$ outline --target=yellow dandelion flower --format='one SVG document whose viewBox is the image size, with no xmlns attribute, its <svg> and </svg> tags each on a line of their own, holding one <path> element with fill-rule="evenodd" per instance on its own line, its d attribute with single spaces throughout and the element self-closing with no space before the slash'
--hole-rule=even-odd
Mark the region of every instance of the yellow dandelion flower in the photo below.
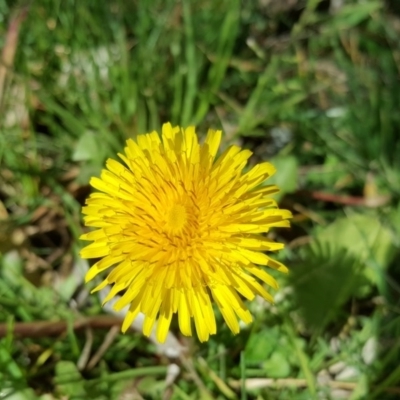
<svg viewBox="0 0 400 400">
<path fill-rule="evenodd" d="M 205 341 L 217 331 L 212 302 L 218 306 L 225 321 L 234 334 L 240 331 L 238 319 L 250 324 L 252 316 L 241 298 L 252 300 L 256 294 L 271 302 L 273 298 L 256 278 L 276 289 L 278 283 L 263 268 L 267 266 L 285 272 L 287 268 L 263 252 L 280 250 L 284 246 L 269 239 L 263 235 L 273 227 L 288 227 L 291 212 L 279 209 L 269 195 L 279 190 L 275 185 L 262 185 L 276 170 L 267 162 L 256 165 L 247 172 L 242 172 L 252 152 L 233 145 L 217 157 L 222 131 L 209 130 L 204 143 L 200 145 L 194 127 L 185 128 L 173 127 L 168 123 L 163 125 L 161 139 L 157 132 L 137 136 L 137 141 L 129 139 L 124 154 L 119 154 L 125 165 L 109 158 L 100 178 L 93 177 L 89 183 L 99 191 L 90 195 L 83 210 L 86 226 L 98 229 L 80 236 L 82 240 L 93 241 L 81 251 L 82 258 L 100 258 L 86 274 L 86 282 L 106 270 L 112 268 L 108 275 L 94 291 L 113 285 L 104 302 L 125 291 L 115 304 L 116 311 L 130 305 L 121 328 L 124 333 L 140 311 L 145 315 L 143 333 L 149 336 L 157 320 L 156 336 L 161 343 L 165 340 L 174 314 L 178 314 L 178 321 L 181 333 L 192 336 L 192 318 L 200 341 Z"/>
</svg>

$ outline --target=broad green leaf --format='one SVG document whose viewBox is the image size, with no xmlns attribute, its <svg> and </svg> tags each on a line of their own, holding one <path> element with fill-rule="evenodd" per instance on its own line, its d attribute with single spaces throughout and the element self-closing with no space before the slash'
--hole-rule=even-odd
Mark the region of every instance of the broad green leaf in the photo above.
<svg viewBox="0 0 400 400">
<path fill-rule="evenodd" d="M 2 386 L 1 389 L 0 394 L 2 399 L 13 400 L 34 400 L 38 399 L 34 392 L 33 389 L 28 388 L 21 390 L 16 390 L 10 387 L 6 387 Z M 1 383 L 4 385 L 4 382 Z"/>
<path fill-rule="evenodd" d="M 340 312 L 341 306 L 345 303 L 355 294 L 360 294 L 366 279 L 377 285 L 381 292 L 385 293 L 384 274 L 385 269 L 393 258 L 395 251 L 390 231 L 381 224 L 378 219 L 368 215 L 354 214 L 347 218 L 340 218 L 322 231 L 318 233 L 317 237 L 303 252 L 303 261 L 297 266 L 293 268 L 289 278 L 292 282 L 295 289 L 295 297 L 304 318 L 308 326 L 317 329 L 322 329 Z"/>
<path fill-rule="evenodd" d="M 348 175 L 348 171 L 341 161 L 339 157 L 334 154 L 327 154 L 322 169 L 315 171 L 312 168 L 307 174 L 307 182 L 317 187 L 333 187 L 340 181 L 344 181 Z"/>
<path fill-rule="evenodd" d="M 96 162 L 90 161 L 83 165 L 76 180 L 77 183 L 80 184 L 84 185 L 88 183 L 89 182 L 91 177 L 100 175 L 103 166 L 100 161 Z"/>
<path fill-rule="evenodd" d="M 347 302 L 352 295 L 360 279 L 360 272 L 359 263 L 343 249 L 337 250 L 332 249 L 329 245 L 318 240 L 306 249 L 303 260 L 299 265 L 293 267 L 289 275 L 289 279 L 292 283 L 294 290 L 295 301 L 298 306 L 307 326 L 317 332 L 321 330 L 339 314 L 342 305 Z"/>
<path fill-rule="evenodd" d="M 96 136 L 94 132 L 90 131 L 87 131 L 79 138 L 72 156 L 73 161 L 84 161 L 98 159 L 99 155 L 99 140 Z"/>
<path fill-rule="evenodd" d="M 263 368 L 268 378 L 283 378 L 288 377 L 291 371 L 291 368 L 286 356 L 286 355 L 278 350 L 273 353 L 271 357 L 268 358 L 263 364 Z"/>
<path fill-rule="evenodd" d="M 275 184 L 279 186 L 280 192 L 275 196 L 278 200 L 283 197 L 284 194 L 293 192 L 297 189 L 298 175 L 298 163 L 296 157 L 292 156 L 279 156 L 272 159 L 271 162 L 275 167 L 277 171 L 273 177 L 268 180 L 268 184 Z"/>
<path fill-rule="evenodd" d="M 247 341 L 245 350 L 246 354 L 246 362 L 250 364 L 257 364 L 263 362 L 269 358 L 273 351 L 277 347 L 279 336 L 279 332 L 277 326 L 272 328 L 252 333 L 248 341 Z"/>
<path fill-rule="evenodd" d="M 318 235 L 318 239 L 322 245 L 327 245 L 332 246 L 339 251 L 343 250 L 350 255 L 362 265 L 365 276 L 373 283 L 377 283 L 381 280 L 381 275 L 392 260 L 396 250 L 393 241 L 393 237 L 390 231 L 382 225 L 378 218 L 371 215 L 354 214 L 348 217 L 337 220 Z"/>
<path fill-rule="evenodd" d="M 59 393 L 72 399 L 84 398 L 88 398 L 88 394 L 86 392 L 84 388 L 84 381 L 81 375 L 76 366 L 73 362 L 67 361 L 61 361 L 56 364 L 56 375 L 55 379 Z"/>
</svg>

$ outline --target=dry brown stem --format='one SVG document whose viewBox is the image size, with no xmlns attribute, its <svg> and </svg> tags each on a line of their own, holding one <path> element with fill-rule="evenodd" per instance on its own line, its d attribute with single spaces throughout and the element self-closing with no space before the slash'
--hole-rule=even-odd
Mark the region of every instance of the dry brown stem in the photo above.
<svg viewBox="0 0 400 400">
<path fill-rule="evenodd" d="M 66 332 L 68 325 L 68 321 L 36 321 L 32 322 L 17 322 L 12 325 L 8 324 L 0 324 L 0 339 L 10 333 L 10 329 L 14 336 L 21 338 L 35 338 L 53 336 L 57 336 Z M 121 325 L 121 319 L 116 317 L 105 315 L 98 316 L 82 318 L 74 322 L 72 328 L 75 331 L 80 331 L 86 328 L 97 329 L 109 329 L 112 327 Z"/>
</svg>

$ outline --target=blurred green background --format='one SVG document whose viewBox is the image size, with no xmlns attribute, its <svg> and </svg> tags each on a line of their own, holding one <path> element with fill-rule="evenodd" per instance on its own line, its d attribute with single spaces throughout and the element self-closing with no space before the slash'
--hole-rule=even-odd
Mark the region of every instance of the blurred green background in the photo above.
<svg viewBox="0 0 400 400">
<path fill-rule="evenodd" d="M 22 1 L 0 0 L 0 399 L 255 399 L 399 399 L 400 391 L 400 8 L 398 0 L 262 0 L 102 1 L 50 0 Z M 279 169 L 273 180 L 281 186 L 279 204 L 295 213 L 291 230 L 274 230 L 275 239 L 287 243 L 279 257 L 290 269 L 288 276 L 276 276 L 281 285 L 274 306 L 258 300 L 249 305 L 256 321 L 234 337 L 219 317 L 219 331 L 207 344 L 181 337 L 175 326 L 170 343 L 160 348 L 137 332 L 121 335 L 115 318 L 82 283 L 88 264 L 78 258 L 82 228 L 80 208 L 89 193 L 88 178 L 99 173 L 107 157 L 115 157 L 127 138 L 158 128 L 166 121 L 185 126 L 195 124 L 203 135 L 209 127 L 224 129 L 223 147 L 236 143 L 255 152 L 250 163 L 269 160 Z"/>
</svg>

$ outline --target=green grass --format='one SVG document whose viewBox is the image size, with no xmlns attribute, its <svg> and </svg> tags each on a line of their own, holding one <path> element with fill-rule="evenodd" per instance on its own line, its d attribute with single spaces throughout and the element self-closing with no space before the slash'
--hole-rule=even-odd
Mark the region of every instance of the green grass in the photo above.
<svg viewBox="0 0 400 400">
<path fill-rule="evenodd" d="M 0 91 L 0 397 L 10 399 L 116 399 L 139 393 L 144 399 L 337 399 L 343 393 L 350 399 L 397 399 L 400 394 L 400 303 L 400 252 L 400 80 L 400 14 L 394 1 L 348 1 L 336 11 L 329 9 L 329 1 L 304 1 L 291 8 L 288 2 L 261 2 L 172 0 L 91 2 L 41 0 L 27 3 L 0 2 L 0 47 L 7 56 L 0 65 L 0 76 L 6 76 Z M 249 306 L 256 320 L 234 337 L 218 316 L 218 333 L 203 345 L 195 339 L 182 340 L 188 351 L 178 360 L 157 354 L 157 348 L 139 333 L 117 334 L 109 329 L 74 329 L 75 321 L 92 320 L 103 313 L 98 297 L 89 294 L 82 281 L 87 265 L 78 258 L 82 228 L 80 208 L 89 193 L 88 178 L 99 173 L 107 157 L 120 152 L 126 139 L 160 127 L 166 121 L 185 126 L 196 123 L 199 133 L 213 127 L 225 130 L 223 147 L 237 143 L 253 151 L 252 163 L 270 159 L 279 169 L 275 181 L 283 188 L 278 201 L 295 213 L 291 230 L 274 232 L 287 246 L 278 256 L 292 270 L 287 277 L 277 276 L 281 285 L 273 307 L 256 301 Z M 47 327 L 41 334 L 13 335 L 13 325 L 22 322 L 36 324 L 40 322 L 64 321 L 66 325 L 51 336 Z M 181 371 L 166 387 L 165 381 L 174 362 Z M 93 357 L 105 341 L 109 347 L 93 361 Z M 19 36 L 7 41 L 7 35 L 19 26 Z"/>
</svg>

